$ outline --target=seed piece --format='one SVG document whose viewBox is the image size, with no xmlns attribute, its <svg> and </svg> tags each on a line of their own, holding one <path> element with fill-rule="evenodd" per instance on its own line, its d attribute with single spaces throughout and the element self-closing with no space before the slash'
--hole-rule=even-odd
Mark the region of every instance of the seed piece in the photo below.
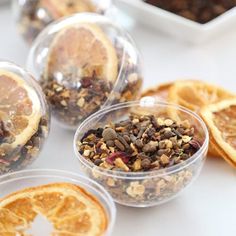
<svg viewBox="0 0 236 236">
<path fill-rule="evenodd" d="M 189 129 L 190 127 L 190 122 L 187 120 L 183 120 L 185 121 L 180 122 L 181 126 L 186 129 Z"/>
<path fill-rule="evenodd" d="M 126 190 L 127 194 L 132 197 L 135 198 L 135 197 L 139 197 L 143 196 L 143 195 L 145 191 L 145 186 L 141 184 L 137 181 L 133 182 L 131 182 L 129 187 Z"/>
<path fill-rule="evenodd" d="M 170 119 L 166 119 L 164 122 L 165 125 L 167 126 L 171 126 L 174 122 Z"/>
<path fill-rule="evenodd" d="M 103 130 L 102 135 L 102 136 L 105 141 L 112 140 L 116 139 L 117 138 L 117 134 L 114 129 L 110 128 L 107 128 Z"/>
<path fill-rule="evenodd" d="M 103 161 L 100 159 L 96 159 L 94 162 L 95 165 L 99 166 Z"/>
<path fill-rule="evenodd" d="M 83 107 L 85 103 L 85 100 L 82 96 L 77 102 L 77 106 L 82 107 Z"/>
<path fill-rule="evenodd" d="M 60 102 L 62 106 L 67 106 L 67 104 L 65 100 L 63 100 Z"/>
<path fill-rule="evenodd" d="M 192 137 L 185 135 L 181 137 L 183 138 L 182 139 L 184 143 L 188 143 L 192 138 Z"/>
<path fill-rule="evenodd" d="M 108 140 L 107 142 L 106 140 L 106 145 L 109 147 L 114 147 L 115 145 L 113 140 Z"/>
<path fill-rule="evenodd" d="M 135 142 L 135 144 L 138 148 L 142 148 L 143 146 L 143 142 L 139 139 L 138 138 Z"/>
<path fill-rule="evenodd" d="M 129 169 L 127 165 L 125 164 L 121 158 L 116 158 L 114 162 L 115 166 L 124 170 L 125 171 L 129 171 Z"/>
<path fill-rule="evenodd" d="M 165 141 L 165 145 L 167 149 L 169 148 L 170 150 L 173 146 L 173 145 L 171 141 L 167 139 Z"/>
<path fill-rule="evenodd" d="M 116 147 L 122 151 L 125 151 L 125 147 L 120 141 L 116 139 L 114 142 Z"/>
<path fill-rule="evenodd" d="M 90 150 L 86 149 L 87 150 L 84 150 L 83 154 L 85 157 L 89 157 L 90 153 Z"/>
<path fill-rule="evenodd" d="M 142 168 L 145 170 L 146 170 L 150 169 L 151 165 L 151 161 L 150 160 L 146 158 L 147 159 L 143 159 L 141 163 Z"/>
<path fill-rule="evenodd" d="M 191 146 L 197 150 L 201 148 L 201 145 L 199 141 L 194 138 L 188 143 L 191 145 Z"/>
<path fill-rule="evenodd" d="M 161 126 L 165 125 L 164 120 L 162 118 L 158 118 L 157 120 L 157 124 L 160 126 Z"/>
<path fill-rule="evenodd" d="M 160 157 L 160 160 L 162 165 L 166 165 L 169 164 L 169 160 L 170 161 L 168 156 L 164 154 Z"/>
<path fill-rule="evenodd" d="M 134 171 L 137 171 L 141 169 L 141 159 L 138 159 L 134 162 L 133 167 Z"/>
<path fill-rule="evenodd" d="M 108 178 L 107 181 L 107 185 L 111 187 L 114 187 L 115 185 L 115 180 L 111 178 Z"/>
<path fill-rule="evenodd" d="M 156 150 L 158 146 L 158 142 L 156 141 L 150 141 L 149 143 L 145 144 L 142 150 L 144 151 L 142 152 L 149 153 L 147 152 L 152 152 L 156 151 Z"/>
<path fill-rule="evenodd" d="M 132 120 L 133 125 L 134 124 L 138 124 L 139 123 L 139 119 L 136 118 Z"/>
</svg>

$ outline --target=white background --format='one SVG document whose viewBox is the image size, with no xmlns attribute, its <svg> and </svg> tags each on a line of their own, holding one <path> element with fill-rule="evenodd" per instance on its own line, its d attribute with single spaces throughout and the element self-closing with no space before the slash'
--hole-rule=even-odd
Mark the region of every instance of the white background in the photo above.
<svg viewBox="0 0 236 236">
<path fill-rule="evenodd" d="M 166 204 L 156 207 L 144 209 L 139 209 L 117 206 L 118 210 L 117 220 L 114 231 L 113 236 L 128 236 L 132 235 L 139 236 L 183 236 L 187 235 L 196 236 L 219 236 L 224 235 L 231 236 L 236 236 L 235 218 L 236 220 L 236 171 L 222 160 L 214 158 L 208 158 L 200 176 L 192 186 L 178 198 Z M 222 35 L 207 44 L 195 46 L 180 42 L 146 27 L 137 24 L 134 28 L 130 29 L 131 34 L 136 41 L 143 57 L 144 70 L 145 80 L 144 87 L 151 86 L 163 82 L 180 78 L 197 78 L 215 83 L 236 92 L 236 30 L 232 28 L 232 32 L 226 35 Z M 79 164 L 75 157 L 72 147 L 73 132 L 62 129 L 52 122 L 51 133 L 49 139 L 42 152 L 39 158 L 30 168 L 51 168 L 64 169 L 75 172 L 79 172 Z M 0 10 L 0 59 L 9 60 L 24 66 L 28 52 L 28 48 L 21 39 L 16 30 L 10 9 L 3 6 Z"/>
</svg>

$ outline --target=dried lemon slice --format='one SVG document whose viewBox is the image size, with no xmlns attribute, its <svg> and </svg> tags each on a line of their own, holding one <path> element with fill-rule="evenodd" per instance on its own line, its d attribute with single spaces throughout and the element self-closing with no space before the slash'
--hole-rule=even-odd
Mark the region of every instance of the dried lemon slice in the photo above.
<svg viewBox="0 0 236 236">
<path fill-rule="evenodd" d="M 40 4 L 39 2 L 40 7 L 44 8 L 44 9 L 48 10 L 49 14 L 55 19 L 57 19 L 63 16 L 68 16 L 74 13 L 85 12 L 95 12 L 96 10 L 95 6 L 94 6 L 90 0 L 40 0 Z"/>
<path fill-rule="evenodd" d="M 116 51 L 111 41 L 97 25 L 89 23 L 81 23 L 81 24 L 67 28 L 58 33 L 58 34 L 54 39 L 50 47 L 48 55 L 48 61 L 46 66 L 45 75 L 46 78 L 52 78 L 72 80 L 72 82 L 76 82 L 73 80 L 80 80 L 81 77 L 87 77 L 105 79 L 114 82 L 116 81 L 118 70 L 118 61 Z"/>
<path fill-rule="evenodd" d="M 0 120 L 10 134 L 11 138 L 11 141 L 7 143 L 5 142 L 0 142 L 0 152 L 6 149 L 9 150 L 9 148 L 13 150 L 15 148 L 25 145 L 28 140 L 35 134 L 38 129 L 39 124 L 41 116 L 41 104 L 37 93 L 34 89 L 27 85 L 26 81 L 17 75 L 8 71 L 0 70 Z"/>
<path fill-rule="evenodd" d="M 202 107 L 206 105 L 215 103 L 221 101 L 225 99 L 233 98 L 235 95 L 225 90 L 214 85 L 209 84 L 202 81 L 191 80 L 188 80 L 184 81 L 178 81 L 174 83 L 174 84 L 169 90 L 168 100 L 173 103 L 175 103 L 183 106 L 189 109 L 198 113 L 201 108 Z M 210 138 L 210 144 L 208 154 L 212 156 L 219 156 L 219 154 L 212 140 L 212 138 Z"/>
<path fill-rule="evenodd" d="M 227 99 L 234 97 L 235 95 L 223 89 L 211 84 L 206 83 L 202 81 L 188 80 L 184 81 L 179 81 L 175 82 L 173 86 L 170 88 L 168 98 L 169 101 L 183 106 L 193 111 L 198 112 L 200 108 L 206 105 L 218 102 Z"/>
<path fill-rule="evenodd" d="M 150 96 L 155 97 L 163 101 L 167 101 L 168 100 L 169 90 L 170 88 L 173 84 L 173 82 L 169 82 L 171 83 L 164 83 L 157 86 L 158 87 L 151 88 L 143 92 L 141 96 L 144 97 Z"/>
<path fill-rule="evenodd" d="M 201 109 L 201 115 L 208 126 L 213 139 L 215 145 L 217 149 L 224 159 L 236 168 L 236 98 L 228 100 L 225 100 L 215 104 L 209 105 Z"/>
<path fill-rule="evenodd" d="M 152 96 L 160 98 L 162 100 L 172 103 L 178 104 L 198 113 L 201 108 L 206 105 L 221 101 L 222 100 L 235 97 L 236 95 L 216 86 L 206 83 L 202 81 L 194 80 L 178 80 L 171 83 L 162 84 L 156 88 L 152 88 L 143 93 L 141 97 L 148 96 Z M 208 153 L 211 156 L 220 156 L 216 146 L 210 137 L 210 143 Z M 178 119 L 179 115 L 174 110 L 169 111 L 169 115 L 175 119 Z"/>
<path fill-rule="evenodd" d="M 17 233 L 12 235 L 27 235 L 25 231 L 29 230 L 32 223 L 39 214 L 44 216 L 52 224 L 54 228 L 51 235 L 70 236 L 68 235 L 81 236 L 103 236 L 107 227 L 107 216 L 105 211 L 97 199 L 80 187 L 69 183 L 54 183 L 56 184 L 51 184 L 27 189 L 14 193 L 0 200 L 0 235 L 11 235 L 15 232 Z"/>
</svg>

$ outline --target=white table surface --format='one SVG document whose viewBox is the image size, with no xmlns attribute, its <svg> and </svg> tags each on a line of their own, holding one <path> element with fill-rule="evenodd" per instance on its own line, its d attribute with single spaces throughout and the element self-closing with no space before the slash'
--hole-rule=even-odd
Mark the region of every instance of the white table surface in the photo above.
<svg viewBox="0 0 236 236">
<path fill-rule="evenodd" d="M 208 158 L 200 176 L 192 186 L 180 196 L 176 199 L 161 206 L 144 209 L 138 209 L 125 207 L 117 205 L 118 213 L 113 236 L 128 236 L 132 235 L 139 236 L 183 236 L 187 235 L 196 236 L 219 236 L 223 235 L 232 236 L 236 235 L 235 219 L 236 211 L 236 171 L 227 164 L 221 159 Z M 172 39 L 144 26 L 137 25 L 129 31 L 136 41 L 143 57 L 145 81 L 144 87 L 147 87 L 158 83 L 181 78 L 197 78 L 215 83 L 223 86 L 236 92 L 235 82 L 236 78 L 236 30 L 232 28 L 232 33 L 227 35 L 222 36 L 207 44 L 199 46 L 187 45 L 185 43 Z M 58 127 L 53 121 L 50 136 L 39 158 L 30 168 L 55 168 L 78 172 L 79 164 L 75 157 L 72 147 L 73 133 Z M 17 32 L 14 24 L 10 9 L 3 6 L 0 10 L 0 59 L 9 60 L 24 66 L 27 56 L 28 48 L 23 42 Z"/>
</svg>

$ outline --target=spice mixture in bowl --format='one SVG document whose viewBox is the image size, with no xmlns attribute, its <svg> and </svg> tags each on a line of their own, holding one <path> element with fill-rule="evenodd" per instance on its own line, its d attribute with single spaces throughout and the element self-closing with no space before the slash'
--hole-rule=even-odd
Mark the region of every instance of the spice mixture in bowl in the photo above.
<svg viewBox="0 0 236 236">
<path fill-rule="evenodd" d="M 207 129 L 204 123 L 198 115 L 184 108 L 166 103 L 141 100 L 143 101 L 132 102 L 115 105 L 99 111 L 83 122 L 79 127 L 75 135 L 74 144 L 75 151 L 83 169 L 86 174 L 104 186 L 112 196 L 116 202 L 125 205 L 137 207 L 145 207 L 160 204 L 173 198 L 193 181 L 198 175 L 203 165 L 207 151 L 209 139 Z"/>
<path fill-rule="evenodd" d="M 171 12 L 186 18 L 190 20 L 192 20 L 202 24 L 206 23 L 210 21 L 236 6 L 236 1 L 234 0 L 203 0 L 205 1 L 194 0 L 190 1 L 186 0 L 168 0 L 170 1 L 162 0 L 145 0 L 146 3 L 150 4 L 163 9 Z"/>
<path fill-rule="evenodd" d="M 13 0 L 13 5 L 19 30 L 23 37 L 28 43 L 32 43 L 35 38 L 48 24 L 62 17 L 69 16 L 76 13 L 87 12 L 92 12 L 101 14 L 105 14 L 111 6 L 111 0 L 24 0 L 26 1 L 18 0 Z"/>
<path fill-rule="evenodd" d="M 30 74 L 14 64 L 6 62 L 0 62 L 0 174 L 1 174 L 23 168 L 28 165 L 38 156 L 46 138 L 47 138 L 49 130 L 49 118 L 48 107 L 43 93 L 40 87 Z"/>
<path fill-rule="evenodd" d="M 52 113 L 59 122 L 65 126 L 71 128 L 76 128 L 86 118 L 101 108 L 105 106 L 120 102 L 135 100 L 139 95 L 142 82 L 142 78 L 139 54 L 132 40 L 126 32 L 105 17 L 95 14 L 82 13 L 64 19 L 54 23 L 44 30 L 36 40 L 30 52 L 28 60 L 28 67 L 40 82 L 52 109 Z"/>
</svg>

